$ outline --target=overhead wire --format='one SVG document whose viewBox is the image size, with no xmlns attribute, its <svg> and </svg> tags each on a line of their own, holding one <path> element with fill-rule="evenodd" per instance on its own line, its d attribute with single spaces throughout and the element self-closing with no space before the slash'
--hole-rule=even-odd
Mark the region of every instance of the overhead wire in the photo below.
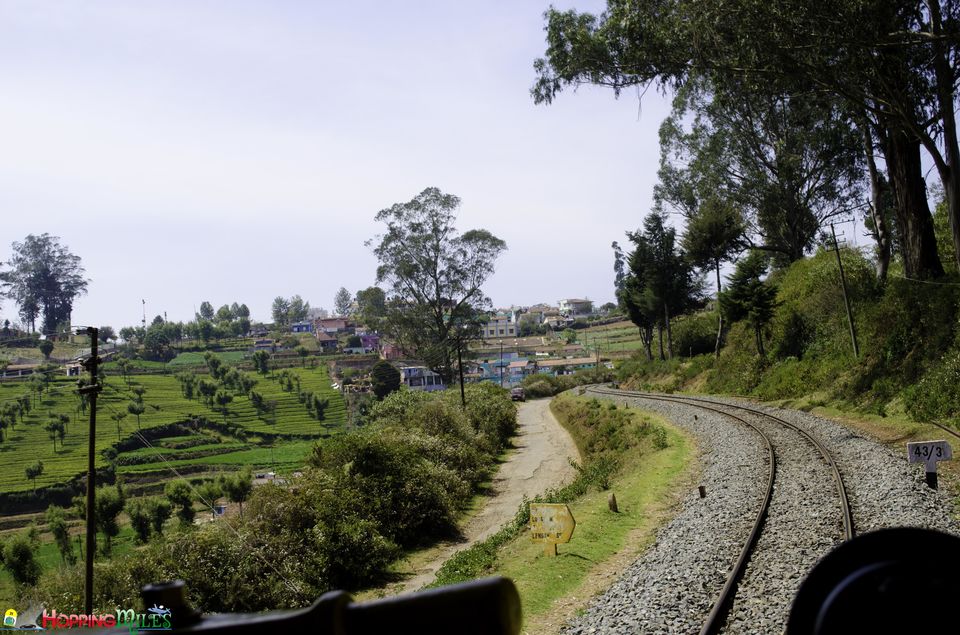
<svg viewBox="0 0 960 635">
<path fill-rule="evenodd" d="M 159 449 L 155 446 L 143 435 L 140 429 L 133 433 L 145 446 L 153 451 L 173 474 L 179 479 L 187 484 L 193 495 L 206 507 L 212 510 L 214 501 L 207 501 L 195 486 L 187 479 L 173 466 Z M 296 594 L 302 593 L 274 564 L 248 542 L 230 522 L 223 523 L 234 535 L 240 541 L 265 564 L 277 574 L 290 591 Z M 108 402 L 103 405 L 115 414 L 120 415 Z"/>
</svg>

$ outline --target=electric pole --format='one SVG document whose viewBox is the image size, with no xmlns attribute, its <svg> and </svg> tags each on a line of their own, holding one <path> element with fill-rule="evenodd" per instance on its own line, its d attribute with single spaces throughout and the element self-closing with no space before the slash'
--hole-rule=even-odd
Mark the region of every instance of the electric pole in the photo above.
<svg viewBox="0 0 960 635">
<path fill-rule="evenodd" d="M 842 261 L 839 252 L 839 247 L 833 222 L 830 224 L 833 240 L 833 245 L 837 261 L 840 274 L 843 295 L 848 321 L 850 334 L 855 358 L 859 358 L 859 350 L 853 318 L 850 303 L 848 297 L 848 293 Z"/>
<path fill-rule="evenodd" d="M 86 615 L 91 615 L 93 607 L 93 564 L 96 547 L 95 538 L 95 495 L 96 481 L 95 464 L 96 450 L 95 446 L 96 430 L 96 412 L 97 394 L 103 389 L 98 383 L 98 329 L 94 327 L 88 327 L 86 331 L 91 341 L 91 357 L 83 364 L 90 373 L 90 380 L 89 384 L 80 388 L 79 393 L 88 395 L 90 412 L 88 442 L 88 457 L 86 509 L 86 540 L 84 604 Z"/>
</svg>

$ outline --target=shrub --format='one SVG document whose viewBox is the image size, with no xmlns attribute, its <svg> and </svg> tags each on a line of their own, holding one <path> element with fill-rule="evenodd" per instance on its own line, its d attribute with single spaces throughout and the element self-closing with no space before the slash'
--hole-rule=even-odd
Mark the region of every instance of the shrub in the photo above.
<svg viewBox="0 0 960 635">
<path fill-rule="evenodd" d="M 951 420 L 956 426 L 960 421 L 960 350 L 955 349 L 943 357 L 941 362 L 918 382 L 904 391 L 904 404 L 907 411 L 911 416 L 921 421 L 938 421 Z"/>
<path fill-rule="evenodd" d="M 672 326 L 672 333 L 674 344 L 674 349 L 680 356 L 691 357 L 702 354 L 715 352 L 717 325 L 717 314 L 713 312 L 702 312 L 676 319 Z"/>
</svg>

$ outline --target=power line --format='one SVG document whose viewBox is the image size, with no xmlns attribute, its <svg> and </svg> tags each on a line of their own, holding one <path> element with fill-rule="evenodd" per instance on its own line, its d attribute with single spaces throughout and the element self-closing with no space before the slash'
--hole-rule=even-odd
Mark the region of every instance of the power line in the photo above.
<svg viewBox="0 0 960 635">
<path fill-rule="evenodd" d="M 159 449 L 143 436 L 142 431 L 138 430 L 133 433 L 145 446 L 153 451 L 176 477 L 186 483 L 195 497 L 208 508 L 213 508 L 212 502 L 207 501 L 192 483 L 181 474 L 177 470 L 167 459 Z M 296 594 L 301 593 L 292 582 L 268 559 L 251 545 L 228 521 L 225 524 L 238 540 L 246 546 L 265 564 L 277 574 L 290 591 Z M 105 403 L 108 409 L 119 415 L 113 407 Z M 191 432 L 191 434 L 201 435 Z"/>
<path fill-rule="evenodd" d="M 939 286 L 960 286 L 960 283 L 950 282 L 939 282 L 912 278 L 905 276 L 893 274 L 887 274 L 891 277 L 924 284 Z"/>
</svg>

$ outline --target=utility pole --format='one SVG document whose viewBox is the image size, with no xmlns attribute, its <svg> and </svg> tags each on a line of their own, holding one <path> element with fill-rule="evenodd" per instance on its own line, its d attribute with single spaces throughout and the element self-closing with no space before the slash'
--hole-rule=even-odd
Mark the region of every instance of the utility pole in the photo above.
<svg viewBox="0 0 960 635">
<path fill-rule="evenodd" d="M 145 299 L 142 299 L 142 325 L 145 331 L 146 327 L 145 304 Z"/>
<path fill-rule="evenodd" d="M 91 615 L 93 607 L 93 564 L 96 547 L 95 538 L 95 492 L 96 484 L 95 461 L 96 412 L 97 394 L 103 389 L 98 383 L 98 329 L 94 327 L 88 327 L 86 331 L 91 341 L 91 355 L 84 365 L 90 373 L 90 380 L 89 384 L 79 389 L 79 393 L 88 395 L 90 413 L 88 443 L 88 457 L 86 509 L 86 539 L 84 605 L 86 615 Z"/>
<path fill-rule="evenodd" d="M 500 383 L 500 387 L 503 388 L 503 363 L 502 365 L 503 357 L 503 343 L 502 338 L 499 342 L 500 346 L 500 358 L 499 363 Z"/>
<path fill-rule="evenodd" d="M 855 358 L 859 358 L 859 350 L 854 323 L 851 310 L 842 262 L 839 252 L 839 247 L 833 222 L 830 224 L 833 240 L 833 245 L 837 261 L 840 274 L 843 295 L 848 321 L 850 334 Z"/>
<path fill-rule="evenodd" d="M 462 362 L 462 355 L 461 351 L 462 345 L 462 340 L 458 338 L 457 345 L 458 366 L 460 389 L 462 407 L 465 411 L 466 405 L 464 383 L 463 367 Z"/>
</svg>

